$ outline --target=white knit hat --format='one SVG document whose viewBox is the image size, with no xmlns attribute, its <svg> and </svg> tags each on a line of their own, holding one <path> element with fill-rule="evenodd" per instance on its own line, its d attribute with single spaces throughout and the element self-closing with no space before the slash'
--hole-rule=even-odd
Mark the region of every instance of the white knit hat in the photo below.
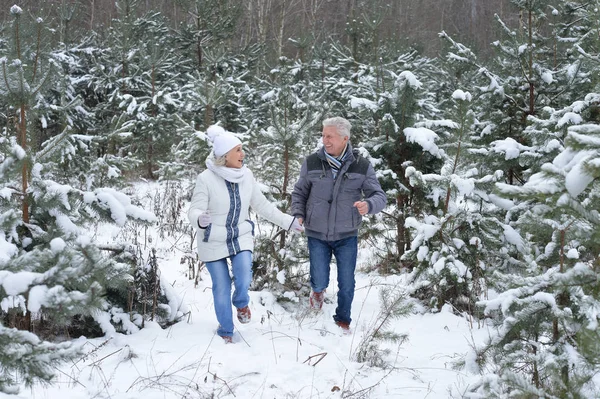
<svg viewBox="0 0 600 399">
<path fill-rule="evenodd" d="M 232 149 L 238 145 L 242 144 L 241 140 L 232 134 L 224 130 L 221 126 L 216 125 L 212 125 L 207 129 L 206 133 L 209 139 L 213 144 L 213 150 L 215 157 L 220 157 L 224 155 Z"/>
</svg>

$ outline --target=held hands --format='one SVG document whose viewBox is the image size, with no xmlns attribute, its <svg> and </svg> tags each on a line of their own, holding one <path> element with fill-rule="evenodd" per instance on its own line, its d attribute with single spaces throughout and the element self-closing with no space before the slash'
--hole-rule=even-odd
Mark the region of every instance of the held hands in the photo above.
<svg viewBox="0 0 600 399">
<path fill-rule="evenodd" d="M 198 218 L 198 224 L 200 227 L 201 228 L 206 228 L 210 224 L 212 220 L 209 212 L 207 210 L 207 212 L 200 214 Z"/>
<path fill-rule="evenodd" d="M 300 233 L 304 232 L 304 228 L 302 225 L 303 220 L 302 219 L 294 218 L 294 220 L 291 225 L 289 230 L 295 233 Z"/>
<path fill-rule="evenodd" d="M 367 214 L 369 210 L 369 206 L 367 202 L 365 201 L 357 201 L 353 204 L 354 208 L 355 206 L 359 212 L 361 216 L 363 216 Z"/>
</svg>

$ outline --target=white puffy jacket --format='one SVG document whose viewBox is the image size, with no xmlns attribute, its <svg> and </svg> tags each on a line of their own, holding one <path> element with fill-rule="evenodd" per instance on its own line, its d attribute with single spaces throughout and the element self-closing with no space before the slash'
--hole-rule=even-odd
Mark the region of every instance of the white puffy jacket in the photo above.
<svg viewBox="0 0 600 399">
<path fill-rule="evenodd" d="M 249 218 L 249 206 L 261 216 L 288 231 L 295 218 L 282 212 L 263 195 L 252 173 L 249 169 L 240 183 L 230 183 L 208 169 L 197 176 L 196 183 L 188 213 L 188 217 L 191 224 L 197 231 L 197 246 L 200 260 L 205 262 L 219 260 L 245 250 L 253 251 L 254 245 L 254 224 Z M 207 210 L 211 216 L 211 223 L 204 229 L 199 226 L 198 219 L 199 215 Z"/>
</svg>

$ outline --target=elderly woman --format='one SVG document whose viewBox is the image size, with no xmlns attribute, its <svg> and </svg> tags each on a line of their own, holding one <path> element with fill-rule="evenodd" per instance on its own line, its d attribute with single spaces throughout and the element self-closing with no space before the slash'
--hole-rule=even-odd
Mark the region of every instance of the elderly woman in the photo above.
<svg viewBox="0 0 600 399">
<path fill-rule="evenodd" d="M 249 218 L 249 207 L 263 217 L 284 229 L 302 233 L 303 228 L 295 218 L 280 211 L 263 195 L 251 171 L 242 163 L 245 156 L 240 139 L 218 126 L 214 125 L 207 130 L 208 139 L 213 142 L 213 149 L 206 161 L 207 168 L 197 178 L 188 214 L 189 221 L 197 231 L 197 243 L 199 259 L 205 263 L 211 277 L 215 311 L 219 326 L 217 332 L 227 344 L 232 342 L 233 330 L 232 303 L 237 309 L 237 317 L 240 323 L 250 323 L 251 315 L 248 291 L 252 276 L 252 260 L 254 225 Z M 229 271 L 227 259 L 231 261 L 234 289 L 233 298 L 231 294 L 232 278 Z"/>
</svg>

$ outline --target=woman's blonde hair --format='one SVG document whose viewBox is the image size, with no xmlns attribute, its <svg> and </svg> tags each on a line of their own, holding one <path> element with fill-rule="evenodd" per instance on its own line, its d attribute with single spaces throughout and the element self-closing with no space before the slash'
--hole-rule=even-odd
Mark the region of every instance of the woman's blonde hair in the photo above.
<svg viewBox="0 0 600 399">
<path fill-rule="evenodd" d="M 223 155 L 218 157 L 214 155 L 214 153 L 213 152 L 214 164 L 216 166 L 225 166 L 226 164 L 226 154 Z"/>
</svg>

